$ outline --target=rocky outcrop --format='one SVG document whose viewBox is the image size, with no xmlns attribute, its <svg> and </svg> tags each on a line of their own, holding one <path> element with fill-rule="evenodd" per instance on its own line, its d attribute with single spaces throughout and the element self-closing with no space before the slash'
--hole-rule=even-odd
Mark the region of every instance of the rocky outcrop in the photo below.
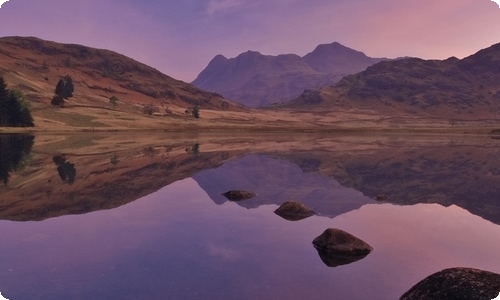
<svg viewBox="0 0 500 300">
<path fill-rule="evenodd" d="M 310 217 L 316 213 L 308 207 L 301 203 L 296 201 L 286 201 L 273 212 L 278 215 L 287 220 L 294 221 L 301 220 Z"/>
<path fill-rule="evenodd" d="M 449 268 L 433 274 L 418 283 L 401 296 L 400 300 L 414 300 L 418 299 L 435 300 L 462 300 L 496 299 L 500 293 L 500 274 L 490 272 L 477 269 L 467 268 Z"/>
<path fill-rule="evenodd" d="M 231 190 L 221 194 L 231 201 L 238 201 L 245 200 L 251 198 L 255 196 L 255 193 L 250 191 L 240 190 Z"/>
</svg>

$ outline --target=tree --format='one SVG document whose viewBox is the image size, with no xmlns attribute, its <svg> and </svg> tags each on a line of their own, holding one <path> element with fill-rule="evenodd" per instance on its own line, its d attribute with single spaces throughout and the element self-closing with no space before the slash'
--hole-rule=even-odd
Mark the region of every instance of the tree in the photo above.
<svg viewBox="0 0 500 300">
<path fill-rule="evenodd" d="M 20 91 L 14 90 L 8 90 L 4 79 L 0 76 L 0 126 L 19 127 L 30 127 L 34 126 L 33 119 L 30 112 L 28 103 L 25 99 L 24 95 Z"/>
<path fill-rule="evenodd" d="M 64 78 L 59 80 L 56 86 L 55 91 L 55 96 L 51 99 L 51 104 L 57 106 L 63 106 L 64 104 L 64 100 L 69 98 L 73 96 L 74 89 L 74 85 L 72 81 L 72 78 L 68 75 L 67 74 Z"/>
<path fill-rule="evenodd" d="M 111 96 L 109 100 L 110 104 L 112 104 L 113 108 L 115 108 L 117 104 L 118 100 L 119 99 L 115 96 Z"/>
<path fill-rule="evenodd" d="M 200 107 L 196 106 L 192 108 L 192 114 L 194 118 L 200 118 L 199 112 L 199 108 Z"/>
</svg>

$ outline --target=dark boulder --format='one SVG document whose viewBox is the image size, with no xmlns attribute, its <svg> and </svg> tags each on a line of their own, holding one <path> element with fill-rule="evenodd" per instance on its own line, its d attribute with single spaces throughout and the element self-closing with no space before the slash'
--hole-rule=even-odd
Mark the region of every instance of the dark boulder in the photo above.
<svg viewBox="0 0 500 300">
<path fill-rule="evenodd" d="M 252 191 L 236 190 L 231 190 L 221 194 L 224 196 L 228 199 L 232 201 L 238 201 L 245 200 L 251 198 L 255 196 L 255 193 L 251 192 Z"/>
<path fill-rule="evenodd" d="M 371 252 L 373 248 L 365 242 L 358 238 L 342 230 L 334 228 L 329 228 L 324 231 L 320 236 L 316 237 L 313 241 L 314 246 L 318 249 L 324 251 L 329 252 L 333 254 L 344 255 L 348 256 L 351 255 L 365 255 Z"/>
<path fill-rule="evenodd" d="M 294 221 L 301 220 L 316 214 L 315 212 L 303 204 L 296 201 L 286 201 L 278 208 L 273 212 L 276 214 L 287 220 Z"/>
<path fill-rule="evenodd" d="M 370 245 L 358 238 L 342 230 L 334 228 L 330 228 L 325 230 L 322 234 L 313 240 L 313 244 L 317 250 L 322 261 L 329 267 L 334 267 L 351 263 L 359 260 L 367 256 L 373 249 Z"/>
<path fill-rule="evenodd" d="M 457 300 L 496 299 L 500 293 L 500 274 L 490 272 L 471 268 L 449 268 L 433 274 L 422 280 L 401 296 L 400 300 L 426 299 L 427 300 L 443 300 L 452 299 Z"/>
</svg>

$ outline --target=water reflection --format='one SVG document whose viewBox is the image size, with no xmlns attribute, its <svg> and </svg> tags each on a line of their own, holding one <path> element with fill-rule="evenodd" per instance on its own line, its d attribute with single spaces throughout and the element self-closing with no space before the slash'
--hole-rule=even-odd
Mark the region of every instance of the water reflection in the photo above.
<svg viewBox="0 0 500 300">
<path fill-rule="evenodd" d="M 26 135 L 0 135 L 0 180 L 5 184 L 9 183 L 10 173 L 12 172 L 21 170 L 27 166 L 29 162 L 29 155 L 33 146 L 34 140 L 34 136 Z"/>
<path fill-rule="evenodd" d="M 0 221 L 0 290 L 8 299 L 113 299 L 117 298 L 182 299 L 320 299 L 335 297 L 345 299 L 396 299 L 423 277 L 445 268 L 460 266 L 474 267 L 499 273 L 500 227 L 489 221 L 499 222 L 500 161 L 496 160 L 500 142 L 496 140 L 447 141 L 442 138 L 405 139 L 392 137 L 315 137 L 305 136 L 283 137 L 209 137 L 95 136 L 91 135 L 69 136 L 36 136 L 36 144 L 26 142 L 26 149 L 34 148 L 23 171 L 11 173 L 8 186 L 0 186 L 0 219 L 20 221 L 45 220 L 41 222 L 22 222 Z M 320 257 L 311 244 L 314 237 L 329 227 L 340 228 L 366 241 L 375 249 L 371 254 L 356 262 Z M 273 211 L 286 200 L 299 200 L 319 214 L 296 222 L 290 222 L 275 215 Z M 255 191 L 257 196 L 241 202 L 230 202 L 220 194 L 235 189 Z M 405 206 L 376 202 L 376 195 L 387 195 L 386 201 Z M 2 146 L 2 157 L 11 150 Z"/>
<path fill-rule="evenodd" d="M 0 221 L 0 238 L 8 243 L 0 243 L 0 290 L 8 299 L 134 299 L 327 299 L 333 296 L 342 299 L 396 299 L 422 278 L 438 270 L 459 265 L 500 272 L 500 264 L 495 263 L 500 249 L 500 227 L 455 206 L 445 207 L 435 204 L 421 204 L 413 206 L 396 206 L 389 204 L 370 204 L 332 219 L 314 216 L 299 222 L 288 222 L 274 215 L 275 205 L 261 206 L 252 210 L 243 209 L 236 203 L 228 202 L 216 206 L 194 180 L 186 179 L 174 183 L 134 202 L 116 209 L 75 216 L 66 216 L 35 223 Z M 369 243 L 375 250 L 365 258 L 354 263 L 334 268 L 326 268 L 311 245 L 311 240 L 326 228 L 332 226 L 344 229 Z"/>
<path fill-rule="evenodd" d="M 69 184 L 73 184 L 75 180 L 76 174 L 76 172 L 75 165 L 65 160 L 67 159 L 62 155 L 55 155 L 57 156 L 53 156 L 52 161 L 56 164 L 58 173 L 60 177 L 63 182 Z"/>
</svg>

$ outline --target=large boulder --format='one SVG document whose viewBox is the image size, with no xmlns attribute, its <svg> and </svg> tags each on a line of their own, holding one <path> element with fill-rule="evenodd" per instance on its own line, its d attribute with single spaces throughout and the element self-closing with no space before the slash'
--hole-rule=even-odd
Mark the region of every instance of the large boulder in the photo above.
<svg viewBox="0 0 500 300">
<path fill-rule="evenodd" d="M 313 242 L 314 246 L 321 251 L 329 253 L 333 255 L 346 256 L 365 256 L 373 250 L 373 249 L 370 245 L 358 238 L 342 230 L 335 228 L 328 228 L 319 236 L 314 239 Z"/>
<path fill-rule="evenodd" d="M 496 299 L 500 293 L 500 274 L 490 272 L 471 268 L 449 268 L 433 274 L 422 280 L 401 296 L 400 300 L 426 299 L 427 300 L 445 300 L 449 299 L 458 300 L 484 300 Z"/>
<path fill-rule="evenodd" d="M 255 193 L 250 191 L 240 190 L 231 190 L 221 194 L 224 196 L 228 199 L 232 201 L 238 201 L 245 200 L 251 198 L 255 196 Z"/>
<path fill-rule="evenodd" d="M 278 215 L 287 220 L 294 221 L 301 220 L 316 214 L 315 212 L 303 204 L 296 201 L 286 201 L 279 207 L 273 212 Z"/>
</svg>

